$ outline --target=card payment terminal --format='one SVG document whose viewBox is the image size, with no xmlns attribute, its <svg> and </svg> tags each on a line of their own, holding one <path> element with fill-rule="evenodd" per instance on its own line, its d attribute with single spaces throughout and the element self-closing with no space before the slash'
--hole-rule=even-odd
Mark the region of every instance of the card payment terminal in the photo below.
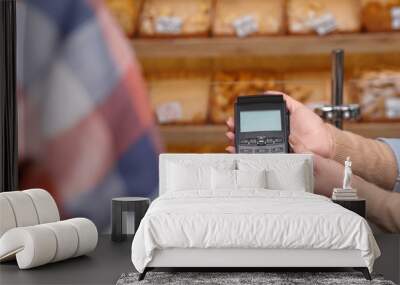
<svg viewBox="0 0 400 285">
<path fill-rule="evenodd" d="M 290 130 L 289 121 L 289 113 L 282 95 L 271 95 L 265 94 L 263 95 L 239 96 L 235 103 L 235 144 L 237 153 L 289 153 L 289 134 Z"/>
</svg>

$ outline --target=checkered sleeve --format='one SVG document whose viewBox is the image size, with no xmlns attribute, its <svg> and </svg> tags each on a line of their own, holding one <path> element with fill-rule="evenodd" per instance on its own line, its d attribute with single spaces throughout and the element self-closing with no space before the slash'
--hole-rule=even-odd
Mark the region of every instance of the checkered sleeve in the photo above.
<svg viewBox="0 0 400 285">
<path fill-rule="evenodd" d="M 109 224 L 110 202 L 112 197 L 121 196 L 138 196 L 153 197 L 157 196 L 158 174 L 158 154 L 162 150 L 139 65 L 136 60 L 132 49 L 101 1 L 93 0 L 30 0 L 25 3 L 17 16 L 18 22 L 23 26 L 22 39 L 17 43 L 19 60 L 18 69 L 20 119 L 20 127 L 22 134 L 21 153 L 32 162 L 23 175 L 24 187 L 43 187 L 49 189 L 55 197 L 65 216 L 83 216 L 92 219 L 100 228 L 104 228 Z"/>
</svg>

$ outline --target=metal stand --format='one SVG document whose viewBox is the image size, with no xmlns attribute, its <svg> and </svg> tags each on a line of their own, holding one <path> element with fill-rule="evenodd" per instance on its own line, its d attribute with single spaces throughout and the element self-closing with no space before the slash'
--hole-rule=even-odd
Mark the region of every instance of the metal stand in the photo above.
<svg viewBox="0 0 400 285">
<path fill-rule="evenodd" d="M 336 50 L 332 51 L 332 69 L 331 73 L 332 77 L 331 101 L 331 105 L 326 105 L 318 107 L 314 110 L 321 118 L 334 124 L 337 128 L 342 129 L 343 127 L 343 120 L 355 120 L 359 119 L 360 115 L 360 106 L 357 104 L 351 104 L 347 105 L 343 104 L 343 93 L 344 71 L 344 52 L 341 48 Z"/>
<path fill-rule="evenodd" d="M 331 106 L 343 106 L 343 92 L 344 70 L 344 51 L 339 49 L 332 52 L 332 59 L 331 72 L 332 76 L 331 87 Z M 341 115 L 334 118 L 334 124 L 337 128 L 342 129 L 343 125 Z"/>
</svg>

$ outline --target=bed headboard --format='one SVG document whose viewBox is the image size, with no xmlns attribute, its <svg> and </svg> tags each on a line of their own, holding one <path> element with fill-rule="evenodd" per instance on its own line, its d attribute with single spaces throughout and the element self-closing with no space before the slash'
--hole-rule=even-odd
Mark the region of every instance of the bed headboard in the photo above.
<svg viewBox="0 0 400 285">
<path fill-rule="evenodd" d="M 239 159 L 247 159 L 251 158 L 259 160 L 275 161 L 286 160 L 300 161 L 304 161 L 306 165 L 306 171 L 307 187 L 306 191 L 312 193 L 314 188 L 313 181 L 313 162 L 311 154 L 175 154 L 168 153 L 164 154 L 160 154 L 159 161 L 159 196 L 166 192 L 167 166 L 168 162 L 172 162 L 176 161 L 187 160 L 196 161 L 194 160 L 206 161 L 212 164 L 212 161 L 225 160 L 230 160 L 235 161 Z"/>
</svg>

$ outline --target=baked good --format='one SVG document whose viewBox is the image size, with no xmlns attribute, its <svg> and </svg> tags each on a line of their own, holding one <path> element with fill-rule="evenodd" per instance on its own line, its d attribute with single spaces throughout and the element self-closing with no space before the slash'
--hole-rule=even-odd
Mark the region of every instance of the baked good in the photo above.
<svg viewBox="0 0 400 285">
<path fill-rule="evenodd" d="M 298 72 L 288 72 L 284 74 L 284 89 L 286 93 L 298 101 L 304 104 L 320 104 L 318 103 L 326 104 L 330 102 L 331 84 L 331 77 L 329 72 L 325 71 L 300 71 Z"/>
<path fill-rule="evenodd" d="M 175 123 L 206 123 L 211 79 L 209 75 L 200 73 L 178 72 L 169 72 L 165 73 L 152 74 L 148 76 L 148 82 L 150 98 L 158 120 L 160 124 Z"/>
<path fill-rule="evenodd" d="M 141 36 L 177 36 L 200 35 L 207 35 L 210 29 L 212 1 L 208 0 L 146 0 L 142 11 L 139 31 Z"/>
<path fill-rule="evenodd" d="M 365 30 L 369 32 L 382 32 L 396 30 L 400 30 L 400 0 L 362 0 L 362 25 Z"/>
<path fill-rule="evenodd" d="M 210 120 L 214 123 L 224 123 L 229 116 L 233 116 L 234 112 L 234 103 L 237 97 L 241 95 L 254 95 L 262 93 L 269 90 L 283 90 L 279 78 L 277 74 L 272 72 L 256 71 L 243 71 L 239 72 L 218 72 L 215 74 L 214 81 L 212 85 L 212 89 L 210 103 Z"/>
<path fill-rule="evenodd" d="M 217 0 L 215 10 L 212 30 L 214 35 L 221 36 L 235 36 L 242 37 L 252 35 L 272 35 L 282 33 L 284 30 L 284 20 L 285 8 L 283 0 Z"/>
<path fill-rule="evenodd" d="M 315 33 L 322 35 L 334 32 L 359 32 L 361 27 L 360 12 L 361 9 L 359 0 L 288 0 L 287 5 L 288 32 L 292 34 L 304 34 Z"/>
<path fill-rule="evenodd" d="M 354 84 L 355 85 L 353 89 L 355 93 L 353 95 L 360 104 L 362 117 L 367 120 L 388 119 L 400 119 L 400 70 L 382 70 L 378 71 L 365 71 L 360 74 Z"/>
<path fill-rule="evenodd" d="M 111 13 L 115 18 L 127 36 L 131 37 L 135 34 L 138 18 L 140 8 L 142 1 L 140 0 L 106 0 L 105 2 Z"/>
</svg>

